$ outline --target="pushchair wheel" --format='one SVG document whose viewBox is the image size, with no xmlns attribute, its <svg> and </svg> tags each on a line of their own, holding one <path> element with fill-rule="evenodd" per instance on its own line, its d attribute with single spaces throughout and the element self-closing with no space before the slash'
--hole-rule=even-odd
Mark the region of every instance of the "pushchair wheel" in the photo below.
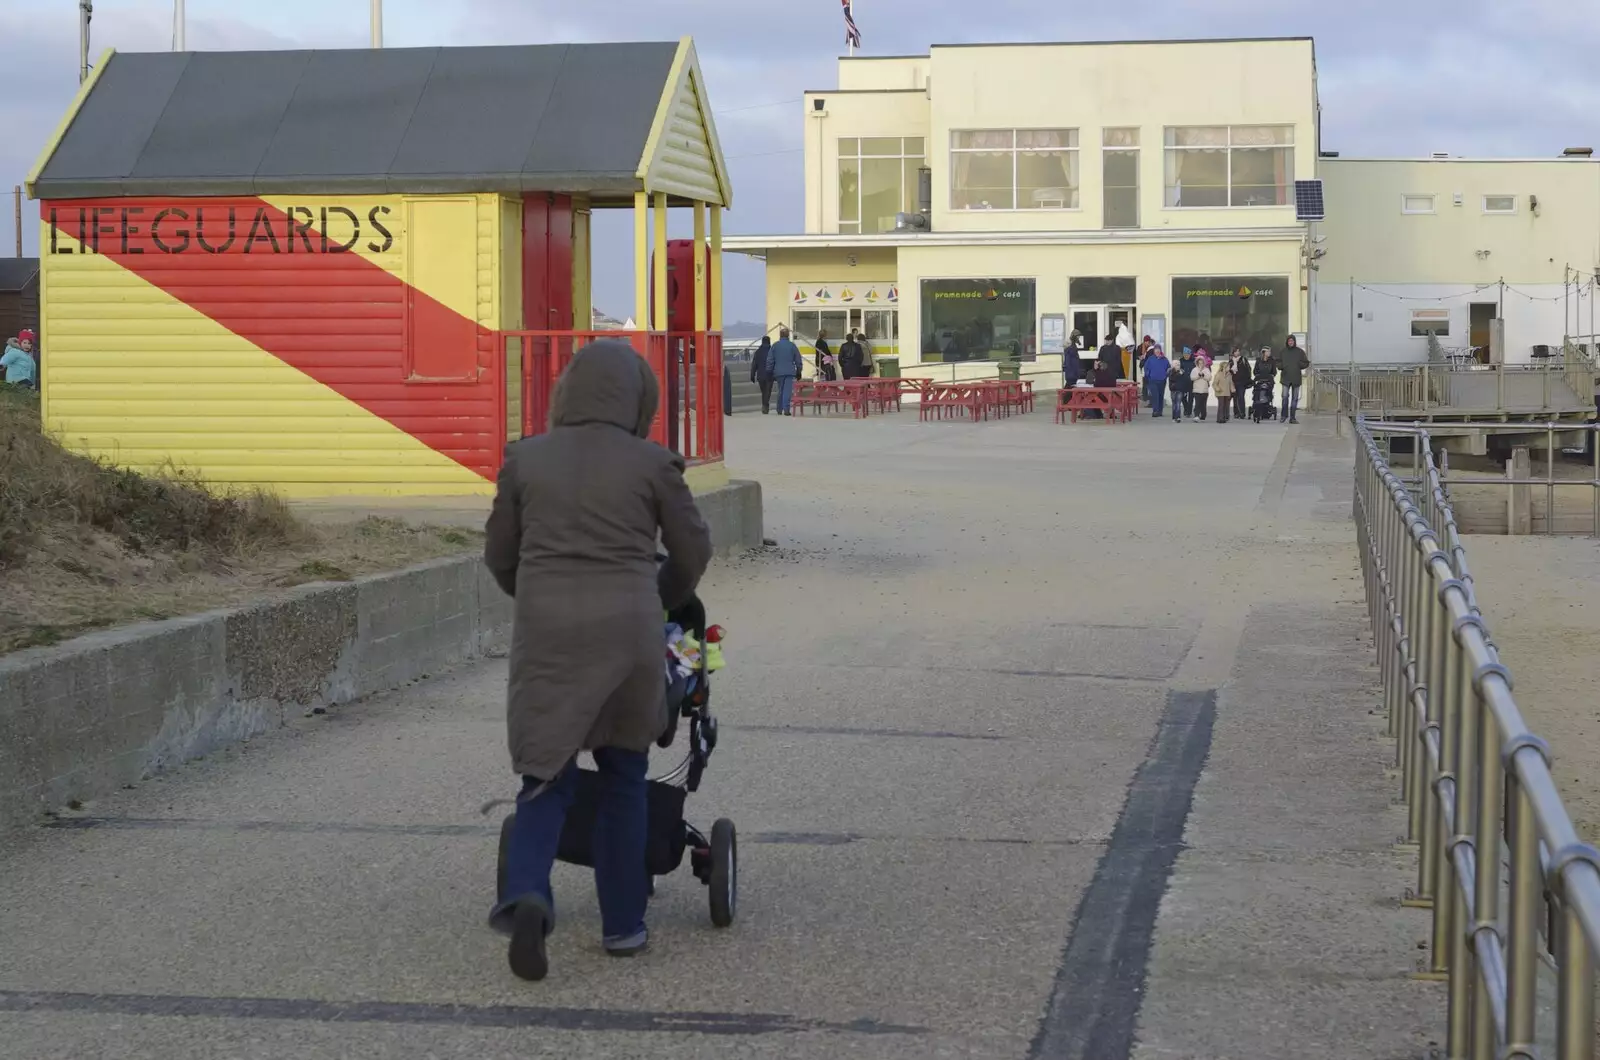
<svg viewBox="0 0 1600 1060">
<path fill-rule="evenodd" d="M 733 822 L 725 818 L 715 821 L 710 836 L 710 871 L 709 888 L 711 919 L 715 927 L 729 927 L 736 916 L 737 893 L 737 845 L 736 832 Z"/>
<path fill-rule="evenodd" d="M 501 827 L 498 848 L 496 878 L 496 894 L 497 902 L 504 901 L 508 869 L 508 857 L 515 818 L 515 813 L 505 816 Z"/>
</svg>

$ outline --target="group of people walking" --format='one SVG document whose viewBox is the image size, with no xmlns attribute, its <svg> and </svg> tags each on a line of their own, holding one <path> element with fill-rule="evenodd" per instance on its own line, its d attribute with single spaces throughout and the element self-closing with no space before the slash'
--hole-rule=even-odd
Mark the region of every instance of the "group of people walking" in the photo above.
<svg viewBox="0 0 1600 1060">
<path fill-rule="evenodd" d="M 760 389 L 763 415 L 769 414 L 775 396 L 778 414 L 785 416 L 791 415 L 793 388 L 802 371 L 804 361 L 787 328 L 780 328 L 777 343 L 765 334 L 751 359 L 750 378 Z M 826 331 L 820 331 L 815 341 L 816 359 L 815 368 L 816 378 L 830 383 L 841 377 L 845 380 L 870 377 L 873 369 L 871 350 L 864 332 L 849 330 L 836 355 L 828 344 Z"/>
<path fill-rule="evenodd" d="M 1173 422 L 1207 421 L 1213 396 L 1216 400 L 1216 423 L 1248 419 L 1258 423 L 1275 417 L 1287 424 L 1297 423 L 1300 394 L 1309 359 L 1292 334 L 1281 351 L 1263 346 L 1253 359 L 1236 344 L 1224 359 L 1214 359 L 1205 335 L 1195 347 L 1184 346 L 1176 359 L 1170 359 L 1159 343 L 1146 335 L 1135 351 L 1135 360 L 1143 380 L 1141 394 L 1153 417 L 1163 417 L 1169 397 Z M 1122 346 L 1110 339 L 1098 352 L 1092 368 L 1093 386 L 1112 387 L 1123 377 Z M 1081 333 L 1072 333 L 1063 359 L 1064 384 L 1070 388 L 1086 377 L 1084 361 L 1080 351 Z M 1274 406 L 1275 390 L 1280 399 Z"/>
</svg>

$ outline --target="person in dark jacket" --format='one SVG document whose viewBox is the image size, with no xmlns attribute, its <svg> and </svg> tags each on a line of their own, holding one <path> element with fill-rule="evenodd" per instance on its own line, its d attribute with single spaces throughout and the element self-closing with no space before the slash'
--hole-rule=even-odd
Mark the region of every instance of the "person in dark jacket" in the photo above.
<svg viewBox="0 0 1600 1060">
<path fill-rule="evenodd" d="M 849 331 L 846 335 L 846 341 L 841 345 L 838 356 L 842 379 L 849 380 L 863 377 L 864 349 L 855 332 Z"/>
<path fill-rule="evenodd" d="M 1113 380 L 1121 380 L 1123 376 L 1122 349 L 1109 337 L 1104 344 L 1099 348 L 1097 356 L 1097 363 L 1111 369 Z"/>
<path fill-rule="evenodd" d="M 1193 415 L 1192 373 L 1196 363 L 1193 351 L 1190 347 L 1183 347 L 1180 358 L 1169 369 L 1168 384 L 1173 404 L 1172 417 L 1174 422 L 1181 422 L 1184 417 Z"/>
<path fill-rule="evenodd" d="M 631 956 L 646 948 L 647 749 L 666 729 L 663 611 L 689 602 L 711 558 L 711 538 L 684 478 L 684 460 L 647 438 L 659 404 L 658 382 L 649 365 L 625 341 L 601 340 L 579 350 L 554 387 L 548 432 L 507 446 L 486 530 L 484 564 L 514 605 L 507 707 L 508 743 L 513 767 L 522 780 L 505 860 L 505 886 L 490 916 L 491 926 L 510 933 L 509 964 L 519 979 L 540 980 L 548 973 L 546 938 L 556 923 L 550 872 L 576 785 L 580 750 L 594 753 L 600 791 L 592 843 L 604 949 L 613 956 Z M 668 558 L 658 564 L 658 536 Z"/>
<path fill-rule="evenodd" d="M 1081 353 L 1082 334 L 1074 330 L 1070 335 L 1063 356 L 1063 386 L 1067 388 L 1074 387 L 1083 376 L 1083 363 Z"/>
<path fill-rule="evenodd" d="M 770 336 L 764 334 L 751 360 L 750 378 L 760 389 L 762 414 L 769 414 L 774 382 L 772 355 L 772 342 Z"/>
<path fill-rule="evenodd" d="M 1253 375 L 1251 363 L 1239 346 L 1235 345 L 1230 355 L 1227 368 L 1233 378 L 1233 414 L 1237 422 L 1243 422 L 1246 414 L 1246 403 L 1253 384 Z"/>
<path fill-rule="evenodd" d="M 1297 414 L 1304 372 L 1309 365 L 1309 360 L 1303 349 L 1299 347 L 1295 335 L 1289 335 L 1279 359 L 1279 381 L 1281 385 L 1281 402 L 1280 419 L 1286 423 L 1298 424 Z"/>
</svg>

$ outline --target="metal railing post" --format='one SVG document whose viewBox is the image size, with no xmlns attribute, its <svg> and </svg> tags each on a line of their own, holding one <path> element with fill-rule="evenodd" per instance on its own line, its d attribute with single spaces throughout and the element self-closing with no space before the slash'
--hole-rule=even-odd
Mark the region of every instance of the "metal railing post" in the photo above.
<svg viewBox="0 0 1600 1060">
<path fill-rule="evenodd" d="M 1452 865 L 1452 847 L 1454 836 L 1447 814 L 1447 798 L 1453 795 L 1456 773 L 1456 735 L 1459 719 L 1447 686 L 1450 660 L 1449 610 L 1437 592 L 1429 592 L 1429 653 L 1431 663 L 1428 674 L 1430 711 L 1437 720 L 1440 759 L 1438 777 L 1430 792 L 1430 811 L 1434 819 L 1435 862 L 1432 875 L 1433 929 L 1430 944 L 1430 971 L 1436 976 L 1448 977 L 1452 964 L 1452 934 L 1455 921 L 1454 876 Z"/>
<path fill-rule="evenodd" d="M 1445 670 L 1446 693 L 1455 719 L 1453 763 L 1456 769 L 1453 835 L 1451 841 L 1452 867 L 1464 862 L 1473 854 L 1472 838 L 1476 793 L 1472 764 L 1477 760 L 1476 749 L 1477 719 L 1468 710 L 1471 674 L 1470 662 L 1459 641 L 1460 626 L 1454 626 L 1450 632 Z M 1451 977 L 1449 986 L 1447 1060 L 1468 1060 L 1472 1019 L 1472 1000 L 1477 978 L 1475 961 L 1470 942 L 1467 896 L 1472 874 L 1459 870 L 1452 891 Z"/>
<path fill-rule="evenodd" d="M 1512 774 L 1507 780 L 1511 864 L 1507 930 L 1508 954 L 1507 1057 L 1535 1057 L 1537 1045 L 1535 1019 L 1539 958 L 1537 950 L 1540 904 L 1543 897 L 1543 884 L 1537 832 L 1532 804 Z M 1513 762 L 1507 757 L 1505 764 L 1509 768 Z"/>
<path fill-rule="evenodd" d="M 1480 966 L 1485 965 L 1486 945 L 1500 941 L 1498 926 L 1500 877 L 1501 823 L 1504 789 L 1500 764 L 1498 724 L 1482 695 L 1481 672 L 1475 670 L 1472 680 L 1478 730 L 1476 743 L 1477 759 L 1478 796 L 1474 835 L 1476 870 L 1474 874 L 1473 925 L 1474 947 Z M 1473 1060 L 1491 1060 L 1496 1054 L 1497 1027 L 1494 1017 L 1497 1003 L 1503 1006 L 1504 998 L 1494 996 L 1489 987 L 1489 978 L 1486 968 L 1479 974 L 1474 1005 Z"/>
<path fill-rule="evenodd" d="M 1595 1052 L 1594 958 L 1581 920 L 1571 900 L 1561 902 L 1558 985 L 1557 1060 L 1593 1060 Z"/>
</svg>

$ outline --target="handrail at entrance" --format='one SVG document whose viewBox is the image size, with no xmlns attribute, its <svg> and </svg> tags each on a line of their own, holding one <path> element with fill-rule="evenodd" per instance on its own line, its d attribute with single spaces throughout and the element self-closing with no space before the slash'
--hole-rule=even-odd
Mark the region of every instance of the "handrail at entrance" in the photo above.
<svg viewBox="0 0 1600 1060">
<path fill-rule="evenodd" d="M 1407 811 L 1407 838 L 1419 844 L 1418 881 L 1411 903 L 1432 909 L 1429 972 L 1449 982 L 1446 1058 L 1538 1057 L 1535 1024 L 1541 944 L 1557 965 L 1557 1057 L 1561 1060 L 1592 1060 L 1595 1056 L 1595 960 L 1600 951 L 1600 851 L 1580 839 L 1554 783 L 1548 745 L 1528 729 L 1514 697 L 1511 674 L 1500 661 L 1476 598 L 1466 556 L 1424 429 L 1416 426 L 1369 423 L 1357 416 L 1354 517 L 1388 720 Z M 1419 453 L 1416 492 L 1388 465 L 1376 438 L 1395 431 L 1413 435 Z M 1502 888 L 1502 840 L 1507 849 L 1509 886 Z"/>
<path fill-rule="evenodd" d="M 603 339 L 626 341 L 649 363 L 659 383 L 660 408 L 651 428 L 650 439 L 679 453 L 690 464 L 719 462 L 724 454 L 722 335 L 717 332 L 661 332 L 634 330 L 568 331 L 505 330 L 495 333 L 499 416 L 509 441 L 542 433 L 547 427 L 554 385 L 577 351 L 589 343 Z"/>
</svg>

